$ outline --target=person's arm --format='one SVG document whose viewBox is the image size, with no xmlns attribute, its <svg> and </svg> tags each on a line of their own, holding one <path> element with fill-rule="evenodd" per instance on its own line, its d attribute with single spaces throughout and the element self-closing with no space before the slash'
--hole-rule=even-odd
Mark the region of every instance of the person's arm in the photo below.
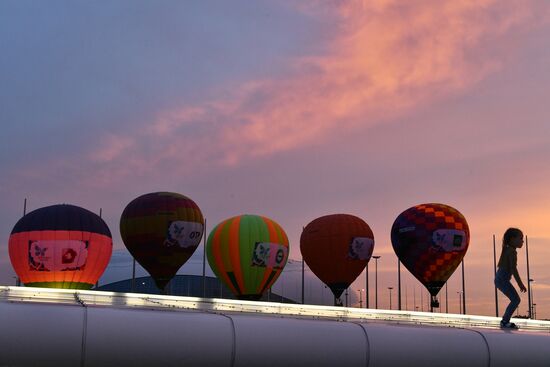
<svg viewBox="0 0 550 367">
<path fill-rule="evenodd" d="M 521 279 L 519 274 L 517 270 L 517 266 L 513 268 L 513 275 L 519 287 L 521 292 L 526 292 L 526 288 Z"/>
</svg>

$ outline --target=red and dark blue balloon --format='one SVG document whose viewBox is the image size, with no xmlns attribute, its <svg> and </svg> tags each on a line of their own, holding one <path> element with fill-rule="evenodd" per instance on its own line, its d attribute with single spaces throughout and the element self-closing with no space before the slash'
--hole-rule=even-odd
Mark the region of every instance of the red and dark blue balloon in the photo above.
<svg viewBox="0 0 550 367">
<path fill-rule="evenodd" d="M 95 284 L 104 271 L 110 259 L 112 252 L 112 242 L 111 233 L 107 225 L 99 216 L 88 210 L 74 205 L 60 204 L 37 209 L 27 214 L 18 221 L 12 231 L 9 240 L 9 253 L 11 262 L 15 271 L 26 286 L 80 289 L 89 289 Z"/>
<path fill-rule="evenodd" d="M 391 230 L 391 240 L 395 253 L 403 264 L 428 290 L 436 304 L 435 297 L 462 260 L 468 248 L 470 235 L 469 228 L 465 218 L 458 210 L 445 204 L 429 203 L 414 206 L 404 211 L 396 218 Z"/>
</svg>

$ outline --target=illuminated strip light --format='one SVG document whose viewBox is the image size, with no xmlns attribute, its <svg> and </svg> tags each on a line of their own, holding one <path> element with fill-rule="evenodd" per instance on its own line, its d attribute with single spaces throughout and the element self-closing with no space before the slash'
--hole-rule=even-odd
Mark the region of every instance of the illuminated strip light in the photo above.
<svg viewBox="0 0 550 367">
<path fill-rule="evenodd" d="M 75 295 L 87 306 L 99 306 L 141 308 L 160 310 L 168 309 L 173 310 L 189 310 L 218 313 L 241 313 L 313 318 L 339 320 L 391 322 L 399 323 L 437 326 L 499 328 L 500 318 L 484 316 L 406 311 L 365 309 L 312 305 L 291 304 L 192 297 L 170 296 L 129 293 L 41 288 L 0 286 L 0 301 L 66 304 L 76 304 Z M 545 321 L 522 319 L 512 320 L 523 330 L 542 331 L 550 333 L 550 321 Z"/>
</svg>

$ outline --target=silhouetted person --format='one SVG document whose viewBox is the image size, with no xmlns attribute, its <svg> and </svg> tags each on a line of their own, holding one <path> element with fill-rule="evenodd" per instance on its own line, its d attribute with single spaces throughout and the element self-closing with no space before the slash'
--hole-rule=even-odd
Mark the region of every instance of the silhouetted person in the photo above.
<svg viewBox="0 0 550 367">
<path fill-rule="evenodd" d="M 522 231 L 516 228 L 508 228 L 504 234 L 502 245 L 502 250 L 498 264 L 498 268 L 495 279 L 495 285 L 504 295 L 510 299 L 510 303 L 507 307 L 500 323 L 501 328 L 518 328 L 515 324 L 509 321 L 514 312 L 520 304 L 520 297 L 510 281 L 513 275 L 522 293 L 527 291 L 521 279 L 517 270 L 517 254 L 516 249 L 522 247 L 524 242 Z"/>
</svg>

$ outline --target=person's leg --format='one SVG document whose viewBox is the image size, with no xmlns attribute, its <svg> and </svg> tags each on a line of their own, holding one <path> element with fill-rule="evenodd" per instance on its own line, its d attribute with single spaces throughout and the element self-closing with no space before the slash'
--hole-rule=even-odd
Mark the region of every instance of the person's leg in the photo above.
<svg viewBox="0 0 550 367">
<path fill-rule="evenodd" d="M 519 305 L 521 300 L 517 292 L 509 280 L 497 279 L 495 283 L 500 291 L 510 299 L 510 302 L 506 309 L 502 319 L 502 323 L 505 324 L 509 322 L 512 315 Z"/>
</svg>

